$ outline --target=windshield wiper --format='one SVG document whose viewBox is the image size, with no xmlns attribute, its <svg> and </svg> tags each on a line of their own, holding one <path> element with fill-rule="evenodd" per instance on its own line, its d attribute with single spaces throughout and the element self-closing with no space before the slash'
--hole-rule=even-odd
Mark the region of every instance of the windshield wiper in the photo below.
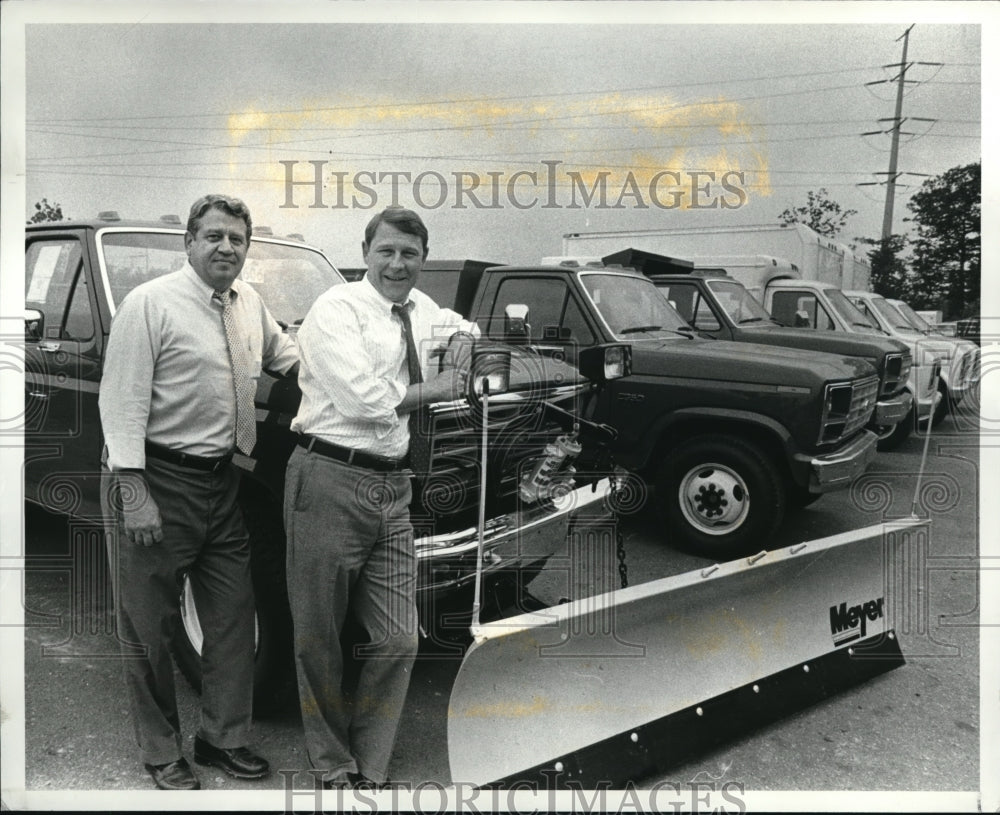
<svg viewBox="0 0 1000 815">
<path fill-rule="evenodd" d="M 658 325 L 649 325 L 645 326 L 639 326 L 622 329 L 618 333 L 622 335 L 641 332 L 648 332 L 662 330 L 662 327 Z"/>
<path fill-rule="evenodd" d="M 744 318 L 739 320 L 737 324 L 741 325 L 747 323 L 759 322 L 763 322 L 765 318 L 757 317 L 750 317 Z"/>
</svg>

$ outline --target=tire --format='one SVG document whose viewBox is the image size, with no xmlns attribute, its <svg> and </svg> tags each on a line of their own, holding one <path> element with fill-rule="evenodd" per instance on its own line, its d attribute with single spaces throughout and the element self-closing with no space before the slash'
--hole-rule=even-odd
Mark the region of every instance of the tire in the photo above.
<svg viewBox="0 0 1000 815">
<path fill-rule="evenodd" d="M 295 701 L 292 625 L 285 580 L 285 539 L 279 506 L 258 494 L 241 495 L 240 501 L 250 536 L 251 569 L 255 598 L 255 643 L 253 707 L 255 717 L 260 718 L 286 711 Z M 181 620 L 174 637 L 174 653 L 178 668 L 195 690 L 200 692 L 202 679 L 200 659 L 202 639 L 201 628 L 189 583 L 186 577 L 181 595 Z"/>
<path fill-rule="evenodd" d="M 668 541 L 676 541 L 693 553 L 718 561 L 755 553 L 768 546 L 771 537 L 783 519 L 788 501 L 784 481 L 769 453 L 760 446 L 747 440 L 718 435 L 703 435 L 689 439 L 678 446 L 662 465 L 655 482 L 658 508 Z"/>
<path fill-rule="evenodd" d="M 913 432 L 915 424 L 915 410 L 912 406 L 906 417 L 890 430 L 886 430 L 884 434 L 880 434 L 877 444 L 877 451 L 890 451 L 899 447 L 910 435 Z"/>
<path fill-rule="evenodd" d="M 944 382 L 939 379 L 937 388 L 940 398 L 938 403 L 934 410 L 931 422 L 931 427 L 934 428 L 938 427 L 950 413 L 950 407 L 948 390 Z"/>
</svg>

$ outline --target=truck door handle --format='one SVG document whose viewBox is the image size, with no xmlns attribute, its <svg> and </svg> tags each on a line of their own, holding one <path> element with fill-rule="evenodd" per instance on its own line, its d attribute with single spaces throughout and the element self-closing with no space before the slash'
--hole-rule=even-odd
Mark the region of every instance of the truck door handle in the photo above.
<svg viewBox="0 0 1000 815">
<path fill-rule="evenodd" d="M 41 351 L 50 353 L 59 352 L 62 343 L 57 342 L 40 342 L 38 347 Z"/>
<path fill-rule="evenodd" d="M 40 399 L 45 399 L 49 398 L 49 394 L 45 392 L 29 391 L 29 396 Z"/>
</svg>

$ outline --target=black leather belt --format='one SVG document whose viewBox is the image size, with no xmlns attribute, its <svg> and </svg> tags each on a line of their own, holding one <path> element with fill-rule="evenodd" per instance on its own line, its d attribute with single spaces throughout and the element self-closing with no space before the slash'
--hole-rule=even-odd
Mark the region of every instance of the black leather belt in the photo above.
<svg viewBox="0 0 1000 815">
<path fill-rule="evenodd" d="M 309 451 L 349 464 L 376 471 L 391 472 L 402 470 L 408 468 L 408 456 L 398 459 L 394 459 L 364 452 L 323 441 L 313 436 L 300 435 L 297 444 Z"/>
<path fill-rule="evenodd" d="M 202 471 L 214 472 L 224 467 L 230 463 L 233 457 L 232 453 L 219 457 L 206 457 L 198 456 L 176 450 L 146 440 L 145 445 L 145 451 L 147 456 Z"/>
</svg>

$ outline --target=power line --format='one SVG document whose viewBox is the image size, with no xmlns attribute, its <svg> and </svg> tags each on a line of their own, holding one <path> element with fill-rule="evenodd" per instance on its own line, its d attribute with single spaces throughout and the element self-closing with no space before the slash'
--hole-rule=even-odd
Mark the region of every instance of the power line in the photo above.
<svg viewBox="0 0 1000 815">
<path fill-rule="evenodd" d="M 223 176 L 211 177 L 200 175 L 188 176 L 147 175 L 143 179 L 156 180 L 209 181 L 223 181 L 230 182 L 237 180 L 243 183 L 276 183 L 274 178 L 257 178 L 241 176 L 237 179 L 230 176 Z M 105 172 L 65 172 L 54 170 L 37 170 L 37 174 L 58 174 L 62 176 L 77 177 L 103 177 L 120 178 L 121 174 Z M 765 186 L 769 189 L 792 188 L 801 189 L 802 183 L 768 184 L 758 186 Z M 832 182 L 823 185 L 829 188 L 856 188 L 858 184 L 846 182 L 842 183 Z M 572 188 L 575 184 L 555 182 L 555 186 L 559 188 Z"/>
<path fill-rule="evenodd" d="M 373 103 L 315 108 L 300 108 L 269 111 L 211 113 L 197 114 L 163 114 L 121 118 L 121 120 L 184 119 L 222 117 L 249 115 L 302 115 L 308 113 L 333 112 L 344 112 L 354 110 L 368 110 L 374 107 L 381 108 L 420 107 L 448 104 L 488 103 L 515 100 L 524 100 L 544 98 L 558 98 L 671 90 L 743 82 L 768 81 L 789 78 L 799 79 L 815 76 L 838 75 L 872 70 L 881 66 L 867 66 L 856 68 L 804 73 L 800 72 L 757 77 L 738 77 L 668 85 L 641 86 L 623 89 L 617 88 L 567 92 L 478 97 L 451 99 L 447 98 L 422 102 Z M 63 119 L 40 120 L 51 124 L 79 121 L 120 121 L 119 117 L 74 117 Z"/>
</svg>

